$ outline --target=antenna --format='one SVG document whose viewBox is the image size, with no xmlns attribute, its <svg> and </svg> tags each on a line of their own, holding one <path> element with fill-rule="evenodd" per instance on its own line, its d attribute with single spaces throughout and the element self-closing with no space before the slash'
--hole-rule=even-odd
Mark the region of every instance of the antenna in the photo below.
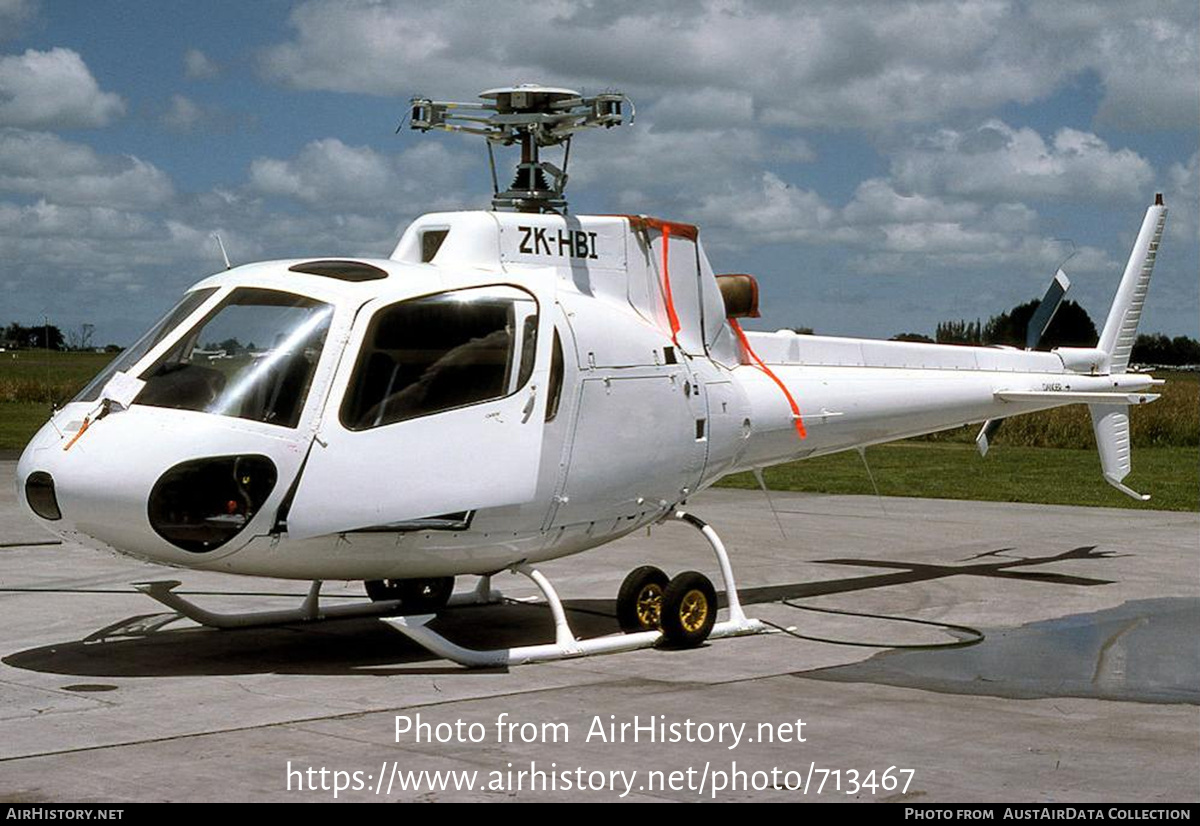
<svg viewBox="0 0 1200 826">
<path fill-rule="evenodd" d="M 493 209 L 523 212 L 567 212 L 567 203 L 563 193 L 568 180 L 567 169 L 573 133 L 589 128 L 618 126 L 624 123 L 623 104 L 630 104 L 629 124 L 633 123 L 635 112 L 632 102 L 621 92 L 608 92 L 589 97 L 569 89 L 522 84 L 517 86 L 492 89 L 480 93 L 481 103 L 438 101 L 420 97 L 411 98 L 410 128 L 423 132 L 435 129 L 483 136 L 487 142 L 493 177 Z M 495 143 L 502 146 L 520 145 L 521 155 L 512 184 L 502 193 L 496 180 L 492 148 Z M 563 169 L 539 158 L 539 149 L 564 144 Z"/>
<path fill-rule="evenodd" d="M 225 268 L 227 270 L 231 269 L 232 265 L 229 258 L 219 233 L 214 232 L 212 236 L 215 240 L 218 246 L 224 262 Z"/>
</svg>

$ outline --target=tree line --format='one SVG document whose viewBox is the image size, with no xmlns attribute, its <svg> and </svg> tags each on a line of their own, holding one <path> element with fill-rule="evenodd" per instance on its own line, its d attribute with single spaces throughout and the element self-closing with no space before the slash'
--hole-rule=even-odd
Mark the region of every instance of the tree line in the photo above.
<svg viewBox="0 0 1200 826">
<path fill-rule="evenodd" d="M 54 325 L 44 324 L 26 326 L 13 321 L 0 332 L 0 344 L 10 349 L 29 349 L 58 350 L 65 349 L 65 337 L 58 327 Z"/>
<path fill-rule="evenodd" d="M 29 325 L 12 322 L 6 327 L 0 328 L 0 348 L 11 350 L 29 349 L 62 351 L 89 350 L 95 349 L 91 342 L 91 335 L 94 328 L 92 324 L 84 324 L 77 330 L 69 331 L 65 334 L 58 326 L 46 323 Z M 104 349 L 109 352 L 118 352 L 123 348 L 109 343 Z"/>
<path fill-rule="evenodd" d="M 1024 348 L 1028 324 L 1039 304 L 1039 300 L 1033 300 L 991 317 L 985 322 L 979 319 L 972 322 L 964 319 L 945 321 L 937 324 L 934 338 L 918 333 L 904 333 L 894 336 L 892 340 L 977 346 L 1002 345 Z M 1138 335 L 1131 354 L 1131 362 L 1138 364 L 1172 366 L 1200 366 L 1200 341 L 1187 336 L 1168 337 L 1160 333 Z M 1058 347 L 1095 347 L 1099 338 L 1099 331 L 1087 312 L 1076 302 L 1069 300 L 1062 303 L 1038 345 L 1038 349 L 1049 350 Z"/>
</svg>

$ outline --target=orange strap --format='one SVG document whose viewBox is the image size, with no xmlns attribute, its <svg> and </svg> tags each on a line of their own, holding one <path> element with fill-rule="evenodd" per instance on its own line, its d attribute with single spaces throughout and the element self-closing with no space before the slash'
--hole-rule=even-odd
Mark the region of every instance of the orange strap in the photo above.
<svg viewBox="0 0 1200 826">
<path fill-rule="evenodd" d="M 668 258 L 670 231 L 670 225 L 665 223 L 661 225 L 662 239 L 662 266 L 664 289 L 667 312 L 672 334 L 673 343 L 678 346 L 677 334 L 682 328 L 674 306 L 669 275 Z"/>
<path fill-rule="evenodd" d="M 727 320 L 738 337 L 742 345 L 753 361 L 767 376 L 771 378 L 784 394 L 789 404 L 793 414 L 795 428 L 800 439 L 805 439 L 807 434 L 803 424 L 799 408 L 794 398 L 784 383 L 779 379 L 777 375 L 766 366 L 753 350 L 738 321 L 734 317 Z"/>
<path fill-rule="evenodd" d="M 90 425 L 90 417 L 85 417 L 79 429 L 75 435 L 63 448 L 64 452 L 70 449 L 88 429 Z"/>
</svg>

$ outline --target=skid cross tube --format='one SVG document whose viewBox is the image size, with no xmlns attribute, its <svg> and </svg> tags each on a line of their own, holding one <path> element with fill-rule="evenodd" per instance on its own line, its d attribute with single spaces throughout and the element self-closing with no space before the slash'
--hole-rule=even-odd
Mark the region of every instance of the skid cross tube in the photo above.
<svg viewBox="0 0 1200 826">
<path fill-rule="evenodd" d="M 526 576 L 536 585 L 548 604 L 555 624 L 555 643 L 486 650 L 469 649 L 458 645 L 426 626 L 437 615 L 431 614 L 383 618 L 384 622 L 436 655 L 468 667 L 503 667 L 643 649 L 657 645 L 664 638 L 661 631 L 653 630 L 581 640 L 575 637 L 558 594 L 548 579 L 534 567 L 524 563 L 512 567 L 511 572 Z M 770 628 L 758 620 L 746 617 L 737 594 L 731 566 L 725 547 L 716 532 L 702 520 L 682 511 L 673 511 L 668 518 L 685 522 L 697 528 L 709 543 L 717 557 L 727 598 L 730 619 L 716 623 L 709 635 L 709 639 L 769 632 Z"/>
</svg>

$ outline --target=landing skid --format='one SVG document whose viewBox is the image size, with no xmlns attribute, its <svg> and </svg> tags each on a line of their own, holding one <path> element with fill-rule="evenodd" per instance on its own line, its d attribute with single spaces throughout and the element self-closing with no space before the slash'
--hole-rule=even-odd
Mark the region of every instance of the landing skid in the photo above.
<svg viewBox="0 0 1200 826">
<path fill-rule="evenodd" d="M 176 580 L 133 583 L 135 589 L 185 617 L 205 626 L 220 629 L 244 628 L 319 621 L 338 618 L 379 616 L 386 623 L 435 655 L 469 667 L 492 667 L 551 661 L 650 648 L 665 641 L 662 631 L 651 630 L 580 640 L 575 637 L 558 594 L 547 578 L 535 568 L 527 564 L 520 564 L 510 569 L 527 577 L 537 586 L 551 610 L 556 632 L 555 643 L 490 650 L 467 649 L 454 643 L 426 626 L 437 614 L 386 617 L 402 608 L 399 600 L 326 606 L 320 606 L 319 597 L 322 581 L 314 581 L 301 605 L 294 609 L 240 613 L 218 613 L 201 607 L 173 592 L 182 584 Z M 727 600 L 729 619 L 714 624 L 708 638 L 721 638 L 770 632 L 771 628 L 760 621 L 746 616 L 739 599 L 728 554 L 717 533 L 701 519 L 682 511 L 675 511 L 668 517 L 691 525 L 700 531 L 716 555 Z M 482 576 L 473 591 L 451 595 L 446 607 L 496 603 L 502 599 L 501 592 L 491 589 L 491 576 Z"/>
<path fill-rule="evenodd" d="M 555 623 L 556 639 L 554 643 L 501 649 L 483 650 L 470 649 L 457 645 L 426 626 L 436 615 L 432 614 L 384 618 L 384 622 L 436 655 L 468 667 L 499 667 L 574 658 L 649 648 L 663 642 L 663 632 L 656 630 L 619 634 L 584 640 L 577 639 L 571 629 L 559 596 L 549 581 L 540 571 L 526 564 L 520 564 L 510 569 L 533 581 L 547 601 Z M 701 531 L 717 557 L 727 598 L 729 618 L 714 625 L 708 638 L 740 636 L 767 632 L 771 629 L 759 620 L 746 617 L 738 596 L 731 565 L 724 546 L 716 532 L 702 520 L 682 511 L 675 511 L 669 517 L 689 524 Z"/>
<path fill-rule="evenodd" d="M 242 613 L 218 613 L 203 608 L 173 592 L 182 583 L 176 580 L 133 583 L 135 589 L 187 618 L 205 626 L 221 629 L 243 628 L 318 621 L 339 618 L 380 616 L 400 610 L 401 602 L 397 600 L 339 605 L 320 606 L 319 595 L 322 584 L 319 580 L 313 581 L 308 593 L 300 607 L 295 609 Z M 491 590 L 491 576 L 483 576 L 474 591 L 451 595 L 447 607 L 493 603 L 502 600 L 500 592 Z"/>
</svg>

